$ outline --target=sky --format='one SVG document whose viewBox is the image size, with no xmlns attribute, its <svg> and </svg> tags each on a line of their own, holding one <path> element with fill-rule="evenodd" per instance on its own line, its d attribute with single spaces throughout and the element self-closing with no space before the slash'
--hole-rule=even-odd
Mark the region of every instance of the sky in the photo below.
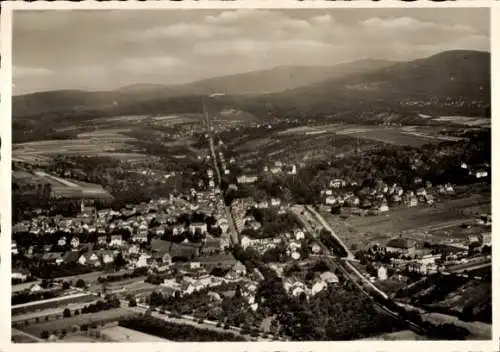
<svg viewBox="0 0 500 352">
<path fill-rule="evenodd" d="M 490 51 L 490 35 L 489 10 L 477 8 L 409 9 L 356 9 L 227 10 L 83 10 L 19 11 L 14 12 L 12 56 L 14 95 L 41 91 L 63 89 L 106 90 L 137 83 L 180 84 L 201 79 L 286 65 L 333 65 L 337 63 L 369 58 L 403 61 L 426 57 L 446 50 L 461 49 Z"/>
</svg>

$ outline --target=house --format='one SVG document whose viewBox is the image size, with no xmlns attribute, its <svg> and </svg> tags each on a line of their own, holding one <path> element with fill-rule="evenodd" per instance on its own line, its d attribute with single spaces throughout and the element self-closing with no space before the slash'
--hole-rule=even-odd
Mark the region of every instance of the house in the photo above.
<svg viewBox="0 0 500 352">
<path fill-rule="evenodd" d="M 386 247 L 386 251 L 389 252 L 399 253 L 404 254 L 411 254 L 415 252 L 416 242 L 413 240 L 400 237 L 391 240 L 387 243 Z"/>
<path fill-rule="evenodd" d="M 246 269 L 245 265 L 244 265 L 239 261 L 237 261 L 235 265 L 231 268 L 231 271 L 239 275 L 246 275 Z"/>
<path fill-rule="evenodd" d="M 339 188 L 345 186 L 345 181 L 344 181 L 340 179 L 335 179 L 330 181 L 329 186 L 335 188 Z"/>
<path fill-rule="evenodd" d="M 278 198 L 272 198 L 271 201 L 271 206 L 274 207 L 279 207 L 281 204 L 281 200 Z"/>
<path fill-rule="evenodd" d="M 137 244 L 133 244 L 129 246 L 127 252 L 130 255 L 138 254 L 140 250 L 140 248 Z"/>
<path fill-rule="evenodd" d="M 336 197 L 334 196 L 327 196 L 325 199 L 325 204 L 330 205 L 334 205 L 337 201 Z"/>
<path fill-rule="evenodd" d="M 333 191 L 330 189 L 326 189 L 328 190 L 322 191 L 322 194 L 326 194 L 324 195 L 329 196 L 333 195 Z"/>
<path fill-rule="evenodd" d="M 114 262 L 115 258 L 115 257 L 112 251 L 99 251 L 98 253 L 97 251 L 98 258 L 99 256 L 102 260 L 102 263 L 105 264 L 110 264 Z"/>
<path fill-rule="evenodd" d="M 379 212 L 388 212 L 389 210 L 389 208 L 387 204 L 384 203 L 380 205 L 378 209 Z"/>
<path fill-rule="evenodd" d="M 99 236 L 97 240 L 97 243 L 100 245 L 105 245 L 107 242 L 107 237 L 105 236 Z"/>
<path fill-rule="evenodd" d="M 207 224 L 202 222 L 195 222 L 189 225 L 189 231 L 194 234 L 195 233 L 198 231 L 202 234 L 205 234 L 207 231 Z"/>
<path fill-rule="evenodd" d="M 248 222 L 248 226 L 254 230 L 259 230 L 262 226 L 262 224 L 255 220 L 252 220 Z"/>
<path fill-rule="evenodd" d="M 146 243 L 148 240 L 148 234 L 147 230 L 139 230 L 132 238 L 132 242 L 142 243 Z"/>
<path fill-rule="evenodd" d="M 382 281 L 387 280 L 387 268 L 386 270 L 385 266 L 380 266 L 377 270 L 377 277 L 379 281 Z"/>
<path fill-rule="evenodd" d="M 85 265 L 94 267 L 98 267 L 101 265 L 101 261 L 97 253 L 95 252 L 88 252 L 81 255 L 78 261 L 81 265 Z"/>
<path fill-rule="evenodd" d="M 321 280 L 328 284 L 334 284 L 339 283 L 339 279 L 338 278 L 334 273 L 330 271 L 327 271 L 320 274 L 320 276 Z"/>
<path fill-rule="evenodd" d="M 237 183 L 242 184 L 249 184 L 254 183 L 258 180 L 258 176 L 254 175 L 242 175 L 238 177 L 237 178 Z"/>
<path fill-rule="evenodd" d="M 425 197 L 427 194 L 426 189 L 421 187 L 422 188 L 418 188 L 416 192 L 416 195 L 419 196 Z"/>
<path fill-rule="evenodd" d="M 232 254 L 221 254 L 214 256 L 202 257 L 198 258 L 200 265 L 206 269 L 209 272 L 216 268 L 221 268 L 219 269 L 226 270 L 231 269 L 235 264 L 236 266 L 237 261 Z"/>
<path fill-rule="evenodd" d="M 73 237 L 71 240 L 70 244 L 72 248 L 78 248 L 80 244 L 80 241 L 78 237 Z"/>
<path fill-rule="evenodd" d="M 477 179 L 484 178 L 488 176 L 488 172 L 484 170 L 479 170 L 475 172 L 475 176 Z"/>
<path fill-rule="evenodd" d="M 13 240 L 12 239 L 11 246 L 11 251 L 12 255 L 16 255 L 20 252 L 18 252 L 17 242 Z"/>
<path fill-rule="evenodd" d="M 406 201 L 406 205 L 409 207 L 416 207 L 418 204 L 418 198 L 414 196 L 410 196 Z"/>
<path fill-rule="evenodd" d="M 26 273 L 19 271 L 12 270 L 11 278 L 15 280 L 19 280 L 23 282 L 27 280 L 28 276 Z"/>
<path fill-rule="evenodd" d="M 311 288 L 311 295 L 314 296 L 320 292 L 327 288 L 327 286 L 326 282 L 322 280 L 319 280 L 315 282 Z"/>
<path fill-rule="evenodd" d="M 316 243 L 312 245 L 311 248 L 312 253 L 317 254 L 321 252 L 321 247 L 317 244 Z"/>
<path fill-rule="evenodd" d="M 65 236 L 63 236 L 59 238 L 58 242 L 57 242 L 59 247 L 63 247 L 66 246 L 67 242 L 67 240 Z"/>
<path fill-rule="evenodd" d="M 148 260 L 152 257 L 148 254 L 141 254 L 134 263 L 135 267 L 139 268 L 148 266 Z"/>
<path fill-rule="evenodd" d="M 491 232 L 486 232 L 481 234 L 482 244 L 482 246 L 490 246 L 492 245 L 491 238 Z"/>
<path fill-rule="evenodd" d="M 301 230 L 296 230 L 295 233 L 295 239 L 299 241 L 305 238 L 305 233 Z"/>
<path fill-rule="evenodd" d="M 200 255 L 212 255 L 217 254 L 220 252 L 221 248 L 221 242 L 219 239 L 215 238 L 206 238 L 202 243 L 202 245 L 200 251 Z"/>
<path fill-rule="evenodd" d="M 434 203 L 434 199 L 433 195 L 429 194 L 427 194 L 424 198 L 426 202 L 426 203 L 430 205 Z"/>
</svg>

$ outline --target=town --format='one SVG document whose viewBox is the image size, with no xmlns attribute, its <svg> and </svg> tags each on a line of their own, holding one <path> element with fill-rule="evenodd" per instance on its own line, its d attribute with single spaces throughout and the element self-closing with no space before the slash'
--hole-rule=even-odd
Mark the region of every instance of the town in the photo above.
<svg viewBox="0 0 500 352">
<path fill-rule="evenodd" d="M 471 21 L 473 11 L 467 8 L 461 22 L 422 8 L 419 17 L 383 8 L 377 16 L 356 9 L 343 21 L 336 20 L 334 10 L 316 13 L 294 9 L 211 11 L 152 11 L 145 20 L 136 10 L 125 16 L 96 16 L 91 10 L 83 19 L 74 11 L 39 15 L 39 23 L 47 23 L 47 30 L 33 32 L 29 17 L 15 14 L 17 75 L 12 103 L 12 162 L 11 337 L 17 343 L 353 341 L 358 340 L 490 340 L 492 336 L 492 161 L 489 30 L 489 20 Z M 74 23 L 111 35 L 95 36 L 85 44 L 69 24 Z M 41 80 L 23 76 L 44 71 L 18 68 L 30 62 L 34 68 L 57 62 Z M 471 35 L 457 43 L 451 32 L 464 27 Z M 42 44 L 25 52 L 27 34 Z M 59 34 L 70 49 L 61 50 L 53 41 Z M 78 65 L 95 61 L 98 74 L 87 74 L 93 67 Z M 357 32 L 354 36 L 335 35 Z"/>
</svg>

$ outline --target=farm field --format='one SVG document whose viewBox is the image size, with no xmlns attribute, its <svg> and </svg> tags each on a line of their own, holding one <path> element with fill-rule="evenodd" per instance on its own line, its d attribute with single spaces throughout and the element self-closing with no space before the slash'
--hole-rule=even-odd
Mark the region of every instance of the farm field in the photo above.
<svg viewBox="0 0 500 352">
<path fill-rule="evenodd" d="M 100 331 L 103 338 L 107 339 L 111 342 L 168 342 L 169 340 L 148 334 L 143 333 L 138 331 L 123 327 L 119 326 L 113 326 L 115 327 L 105 328 Z"/>
<path fill-rule="evenodd" d="M 360 340 L 370 340 L 374 341 L 374 340 L 378 341 L 382 340 L 385 341 L 409 341 L 422 340 L 426 340 L 428 339 L 424 336 L 419 335 L 414 332 L 410 330 L 403 330 L 397 332 L 389 333 L 376 336 L 362 339 Z"/>
<path fill-rule="evenodd" d="M 81 302 L 76 303 L 64 304 L 39 311 L 33 311 L 22 314 L 12 315 L 11 320 L 12 322 L 25 321 L 23 320 L 34 319 L 38 317 L 41 318 L 47 316 L 62 314 L 65 308 L 67 308 L 73 311 L 77 309 L 80 309 L 87 305 L 92 304 L 98 301 L 97 299 L 89 301 Z"/>
<path fill-rule="evenodd" d="M 43 323 L 30 325 L 22 329 L 35 336 L 39 336 L 44 331 L 60 331 L 63 329 L 69 330 L 74 326 L 96 322 L 107 321 L 116 321 L 120 319 L 134 315 L 135 313 L 126 308 L 119 308 L 90 314 L 85 314 Z"/>
<path fill-rule="evenodd" d="M 491 119 L 487 118 L 470 117 L 460 116 L 441 116 L 433 119 L 434 121 L 445 122 L 449 122 L 460 125 L 472 126 L 487 127 L 491 127 Z"/>
<path fill-rule="evenodd" d="M 458 139 L 444 136 L 438 134 L 438 129 L 433 127 L 419 126 L 389 127 L 385 126 L 359 125 L 336 124 L 315 126 L 303 126 L 291 128 L 283 131 L 277 132 L 276 135 L 281 136 L 314 136 L 314 134 L 325 134 L 343 136 L 348 136 L 366 139 L 388 144 L 414 146 L 418 146 L 430 143 L 438 143 L 447 140 L 456 140 Z"/>
<path fill-rule="evenodd" d="M 456 239 L 462 239 L 474 231 L 486 231 L 482 228 L 473 226 L 467 231 L 461 229 L 460 224 L 472 222 L 473 213 L 490 212 L 491 200 L 485 196 L 477 194 L 459 199 L 447 200 L 436 203 L 432 206 L 425 206 L 410 208 L 393 209 L 386 214 L 362 217 L 352 216 L 345 220 L 328 213 L 322 214 L 339 236 L 350 245 L 354 244 L 363 247 L 372 242 L 378 242 L 385 241 L 401 233 L 411 232 L 413 237 L 420 236 L 422 240 L 433 242 L 441 242 Z"/>
</svg>

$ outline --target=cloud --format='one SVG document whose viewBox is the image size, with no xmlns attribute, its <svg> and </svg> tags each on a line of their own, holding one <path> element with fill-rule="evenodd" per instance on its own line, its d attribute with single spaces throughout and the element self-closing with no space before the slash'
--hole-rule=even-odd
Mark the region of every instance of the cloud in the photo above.
<svg viewBox="0 0 500 352">
<path fill-rule="evenodd" d="M 215 27 L 194 23 L 184 23 L 179 23 L 167 26 L 159 26 L 143 31 L 130 33 L 129 39 L 140 41 L 143 40 L 151 40 L 168 38 L 177 39 L 182 39 L 197 38 L 201 39 L 205 38 L 209 38 L 219 32 Z"/>
<path fill-rule="evenodd" d="M 193 48 L 194 53 L 206 56 L 223 56 L 231 54 L 244 55 L 248 55 L 255 54 L 259 55 L 266 54 L 273 54 L 273 52 L 280 52 L 297 55 L 303 51 L 318 51 L 331 49 L 331 46 L 328 44 L 312 40 L 293 39 L 285 40 L 272 40 L 266 41 L 250 39 L 239 39 L 235 40 L 207 41 L 197 43 Z"/>
<path fill-rule="evenodd" d="M 25 78 L 45 76 L 52 75 L 54 72 L 48 69 L 39 67 L 14 66 L 13 69 L 13 77 L 18 78 Z"/>
<path fill-rule="evenodd" d="M 137 71 L 150 71 L 159 68 L 171 68 L 181 66 L 185 64 L 184 60 L 171 56 L 154 56 L 152 57 L 136 57 L 126 58 L 122 60 L 118 63 L 117 68 L 122 70 Z"/>
<path fill-rule="evenodd" d="M 411 17 L 394 17 L 384 18 L 375 17 L 360 22 L 362 26 L 371 30 L 402 30 L 418 32 L 420 31 L 431 30 L 462 33 L 471 33 L 475 31 L 475 29 L 468 26 L 457 24 L 452 25 L 446 24 L 440 24 L 431 22 L 421 21 Z"/>
</svg>

